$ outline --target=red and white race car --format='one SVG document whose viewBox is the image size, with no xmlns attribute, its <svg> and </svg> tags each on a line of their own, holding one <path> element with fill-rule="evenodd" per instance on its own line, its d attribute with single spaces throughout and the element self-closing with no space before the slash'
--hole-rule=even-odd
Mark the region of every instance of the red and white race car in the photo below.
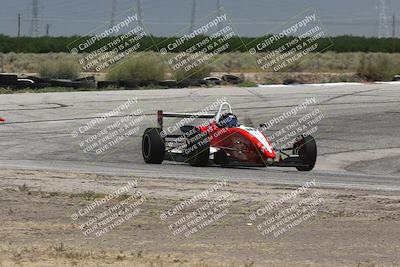
<svg viewBox="0 0 400 267">
<path fill-rule="evenodd" d="M 286 167 L 295 167 L 300 171 L 308 171 L 312 170 L 316 162 L 317 152 L 316 142 L 312 136 L 299 136 L 293 146 L 289 148 L 273 148 L 264 133 L 258 129 L 244 126 L 239 124 L 236 116 L 232 112 L 231 106 L 227 103 L 222 103 L 217 114 L 164 113 L 161 109 L 157 113 L 158 121 L 158 127 L 154 128 L 147 128 L 143 134 L 142 143 L 142 154 L 145 162 L 152 164 L 160 164 L 165 160 L 180 162 L 186 162 L 193 166 L 201 167 L 214 164 L 225 167 L 234 166 L 261 167 L 269 166 Z M 185 125 L 180 127 L 180 134 L 167 134 L 163 127 L 163 122 L 165 117 L 184 118 L 197 118 L 210 119 L 206 125 L 191 126 Z"/>
</svg>

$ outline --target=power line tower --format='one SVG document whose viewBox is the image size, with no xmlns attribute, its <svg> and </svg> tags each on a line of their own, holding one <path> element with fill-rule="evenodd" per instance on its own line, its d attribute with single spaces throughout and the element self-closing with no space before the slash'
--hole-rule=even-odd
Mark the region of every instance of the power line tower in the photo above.
<svg viewBox="0 0 400 267">
<path fill-rule="evenodd" d="M 378 37 L 381 38 L 385 38 L 389 37 L 389 28 L 387 12 L 387 0 L 377 0 L 377 4 L 376 7 L 378 10 Z"/>
<path fill-rule="evenodd" d="M 190 24 L 189 34 L 193 32 L 195 27 L 196 10 L 196 0 L 193 0 L 192 5 L 191 19 Z"/>
<path fill-rule="evenodd" d="M 39 26 L 38 20 L 39 22 L 38 14 L 39 16 L 38 7 L 38 0 L 32 0 L 32 16 L 30 32 L 30 36 L 33 37 L 37 37 L 39 34 Z"/>
<path fill-rule="evenodd" d="M 45 28 L 46 32 L 46 36 L 49 36 L 51 24 L 46 24 Z"/>
<path fill-rule="evenodd" d="M 139 26 L 143 28 L 144 30 L 143 21 L 143 16 L 142 1 L 140 0 L 138 0 L 137 3 L 138 22 Z"/>
<path fill-rule="evenodd" d="M 393 12 L 392 19 L 392 38 L 394 39 L 396 35 L 396 25 L 395 12 Z"/>
<path fill-rule="evenodd" d="M 110 22 L 110 28 L 112 28 L 113 27 L 115 23 L 115 19 L 117 6 L 117 0 L 113 0 L 112 3 L 111 17 Z"/>
<path fill-rule="evenodd" d="M 220 0 L 217 0 L 217 15 L 218 17 L 221 16 L 221 7 Z M 219 23 L 218 26 L 218 31 L 219 31 L 221 30 L 223 25 L 221 24 L 223 23 Z"/>
<path fill-rule="evenodd" d="M 18 23 L 16 24 L 18 24 L 17 28 L 18 28 L 17 32 L 17 36 L 20 37 L 21 35 L 21 15 L 22 14 L 18 13 L 18 20 L 17 18 Z"/>
</svg>

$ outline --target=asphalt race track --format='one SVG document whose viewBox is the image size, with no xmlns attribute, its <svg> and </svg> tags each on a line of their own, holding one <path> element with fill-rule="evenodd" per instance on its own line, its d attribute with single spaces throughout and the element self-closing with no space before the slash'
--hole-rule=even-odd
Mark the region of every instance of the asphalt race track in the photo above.
<svg viewBox="0 0 400 267">
<path fill-rule="evenodd" d="M 263 88 L 209 88 L 158 90 L 25 94 L 0 95 L 0 117 L 6 118 L 6 123 L 0 126 L 0 167 L 14 169 L 53 170 L 149 177 L 162 177 L 182 179 L 243 180 L 259 183 L 301 185 L 304 181 L 315 178 L 321 187 L 387 190 L 400 190 L 400 84 L 394 83 L 379 84 L 319 85 L 274 86 Z M 325 116 L 318 124 L 317 141 L 319 154 L 316 167 L 311 173 L 302 173 L 290 168 L 221 168 L 217 167 L 195 168 L 186 165 L 165 162 L 161 165 L 146 165 L 143 161 L 141 153 L 141 136 L 145 128 L 155 124 L 157 108 L 172 112 L 197 112 L 222 97 L 226 97 L 243 124 L 256 126 L 295 107 L 309 98 L 315 97 L 318 107 Z M 71 133 L 103 113 L 109 112 L 133 97 L 138 97 L 137 106 L 147 115 L 138 132 L 99 156 L 83 152 L 77 141 L 89 137 L 89 132 L 77 138 L 72 138 Z M 128 112 L 119 116 L 108 119 L 108 123 L 119 120 Z M 272 127 L 271 132 L 280 130 Z M 102 129 L 98 124 L 97 131 Z"/>
</svg>

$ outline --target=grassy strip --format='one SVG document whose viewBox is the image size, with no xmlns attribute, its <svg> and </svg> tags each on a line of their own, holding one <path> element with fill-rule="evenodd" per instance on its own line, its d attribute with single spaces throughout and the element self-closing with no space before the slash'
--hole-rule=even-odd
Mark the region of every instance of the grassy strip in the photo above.
<svg viewBox="0 0 400 267">
<path fill-rule="evenodd" d="M 315 53 L 311 54 L 295 64 L 290 66 L 290 69 L 280 71 L 277 73 L 286 72 L 331 73 L 358 73 L 356 72 L 368 70 L 362 67 L 368 65 L 368 60 L 372 64 L 386 64 L 382 58 L 386 58 L 390 62 L 396 65 L 400 60 L 400 53 L 395 54 L 373 53 L 340 53 L 329 52 L 325 53 Z M 3 71 L 9 73 L 37 73 L 41 70 L 42 66 L 50 62 L 69 62 L 72 60 L 78 61 L 71 54 L 65 53 L 33 54 L 21 54 L 9 53 L 0 55 L 3 59 Z M 214 60 L 206 63 L 212 72 L 236 73 L 263 72 L 260 67 L 256 64 L 255 59 L 248 53 L 227 53 L 229 54 L 216 55 Z M 176 55 L 167 53 L 164 60 L 155 60 L 159 54 L 154 52 L 144 52 L 136 54 L 137 58 L 146 58 L 143 63 L 137 64 L 143 66 L 147 71 L 151 70 L 152 74 L 162 73 L 160 69 L 169 73 L 174 72 L 169 68 L 162 68 L 163 61 L 166 61 Z M 109 74 L 110 80 L 115 76 L 121 77 L 125 76 L 136 77 L 142 72 L 136 71 L 139 67 L 132 61 L 136 61 L 134 55 L 106 70 Z M 64 72 L 60 72 L 55 76 L 62 76 Z M 155 66 L 149 66 L 148 62 L 152 63 Z M 170 76 L 176 76 L 180 73 L 175 73 Z M 74 69 L 72 65 L 70 68 Z"/>
<path fill-rule="evenodd" d="M 0 35 L 0 52 L 7 53 L 11 52 L 22 53 L 38 53 L 61 52 L 69 52 L 68 45 L 81 38 L 88 39 L 89 37 L 76 36 L 66 37 L 13 37 Z M 324 48 L 329 46 L 332 39 L 333 46 L 329 47 L 327 51 L 342 52 L 383 52 L 387 53 L 400 52 L 400 39 L 367 37 L 345 36 L 336 36 L 338 37 L 322 38 L 318 40 L 318 47 Z M 245 52 L 247 50 L 243 43 L 250 44 L 254 41 L 270 37 L 269 36 L 263 37 L 246 38 L 234 37 L 229 40 L 229 49 L 225 52 Z M 141 39 L 142 44 L 140 49 L 150 48 L 151 51 L 158 51 L 154 43 L 173 43 L 180 37 L 153 37 L 148 36 Z M 205 38 L 204 36 L 197 36 L 178 48 L 175 52 L 182 52 L 196 44 Z M 103 38 L 101 41 L 96 42 L 96 46 L 89 47 L 87 52 L 91 52 L 115 40 L 118 36 Z M 268 51 L 272 51 L 294 39 L 294 37 L 284 37 L 268 47 Z"/>
</svg>

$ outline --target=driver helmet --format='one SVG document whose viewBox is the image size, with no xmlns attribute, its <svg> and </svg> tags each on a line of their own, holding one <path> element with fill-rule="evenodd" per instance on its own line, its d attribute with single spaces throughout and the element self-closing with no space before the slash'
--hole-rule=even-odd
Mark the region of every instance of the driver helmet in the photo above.
<svg viewBox="0 0 400 267">
<path fill-rule="evenodd" d="M 227 114 L 221 117 L 221 119 L 220 124 L 226 127 L 236 127 L 238 125 L 238 121 L 236 116 L 232 114 Z"/>
</svg>

